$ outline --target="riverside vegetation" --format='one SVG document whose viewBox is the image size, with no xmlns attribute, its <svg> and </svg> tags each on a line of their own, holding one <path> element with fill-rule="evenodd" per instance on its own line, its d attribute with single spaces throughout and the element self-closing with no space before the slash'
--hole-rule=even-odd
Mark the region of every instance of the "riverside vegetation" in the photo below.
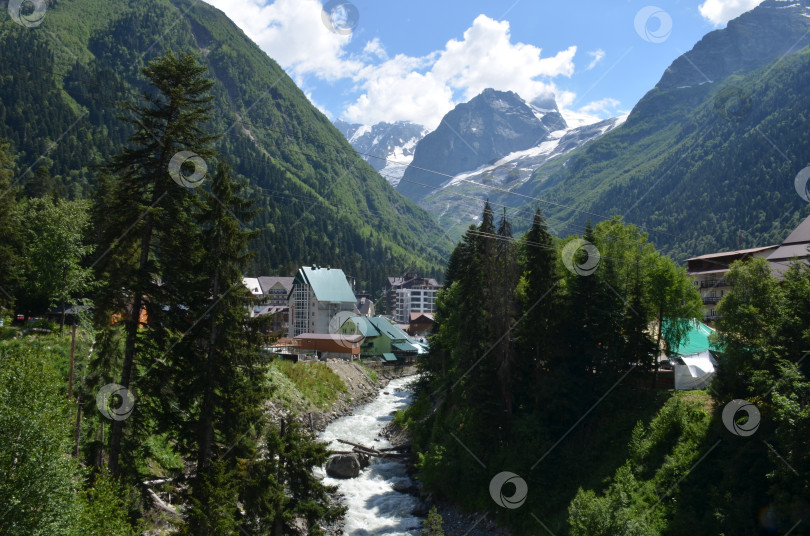
<svg viewBox="0 0 810 536">
<path fill-rule="evenodd" d="M 801 521 L 810 502 L 806 476 L 810 459 L 804 446 L 810 438 L 806 352 L 810 345 L 810 268 L 796 263 L 781 282 L 772 277 L 768 263 L 761 259 L 734 265 L 728 277 L 734 286 L 717 308 L 722 317 L 716 343 L 723 351 L 711 391 L 671 392 L 650 389 L 655 380 L 655 328 L 662 318 L 696 318 L 700 313 L 700 297 L 683 270 L 656 252 L 637 229 L 614 218 L 587 229 L 583 238 L 597 247 L 602 259 L 591 275 L 579 275 L 564 265 L 570 240 L 554 240 L 547 234 L 541 213 L 523 239 L 512 241 L 506 217 L 497 226 L 488 207 L 479 226 L 471 227 L 452 255 L 447 272 L 447 285 L 440 294 L 430 357 L 419 362 L 423 374 L 417 389 L 418 399 L 395 420 L 410 430 L 425 490 L 480 511 L 486 511 L 519 534 L 541 532 L 539 520 L 555 533 L 582 536 L 713 534 L 809 533 Z M 731 399 L 747 399 L 758 407 L 763 419 L 754 437 L 737 437 L 721 423 L 722 409 Z M 501 471 L 511 471 L 527 481 L 526 503 L 516 508 L 498 507 L 490 494 L 490 480 Z M 664 324 L 662 343 L 671 350 L 683 337 L 676 323 Z M 574 266 L 589 266 L 582 251 L 574 255 Z M 518 488 L 503 489 L 506 498 Z"/>
<path fill-rule="evenodd" d="M 80 345 L 77 351 L 87 356 L 70 390 L 60 380 L 65 377 L 64 349 L 41 347 L 25 338 L 3 346 L 0 361 L 2 466 L 0 532 L 11 535 L 126 534 L 151 528 L 196 535 L 290 533 L 303 526 L 310 533 L 341 515 L 342 508 L 330 501 L 330 489 L 315 478 L 311 469 L 325 462 L 328 451 L 291 418 L 275 423 L 263 409 L 275 389 L 263 348 L 272 342 L 264 333 L 264 320 L 244 318 L 251 299 L 241 280 L 251 254 L 247 243 L 256 233 L 240 226 L 256 213 L 224 161 L 211 146 L 216 137 L 204 129 L 212 107 L 206 70 L 192 55 L 170 53 L 151 62 L 142 72 L 149 83 L 143 105 L 125 105 L 134 132 L 127 147 L 107 164 L 92 205 L 51 199 L 24 200 L 17 196 L 6 148 L 0 152 L 3 209 L 0 226 L 6 232 L 3 261 L 9 269 L 0 276 L 6 304 L 14 295 L 47 303 L 71 303 L 80 295 L 94 306 L 83 330 L 93 341 L 91 350 Z M 213 172 L 205 174 L 206 188 L 183 187 L 166 176 L 170 158 L 184 149 L 205 157 Z M 280 368 L 282 373 L 318 406 L 329 402 L 331 395 L 322 384 L 337 386 L 326 371 L 313 368 L 311 377 Z M 22 216 L 32 209 L 56 223 L 40 226 Z M 59 232 L 63 235 L 39 245 L 26 238 L 26 233 L 43 233 L 46 238 Z M 54 285 L 39 285 L 38 270 L 54 274 Z M 118 397 L 96 398 L 114 382 Z M 52 243 L 62 244 L 57 251 L 40 251 Z M 175 507 L 159 498 L 172 495 Z M 97 409 L 118 417 L 108 420 Z"/>
</svg>

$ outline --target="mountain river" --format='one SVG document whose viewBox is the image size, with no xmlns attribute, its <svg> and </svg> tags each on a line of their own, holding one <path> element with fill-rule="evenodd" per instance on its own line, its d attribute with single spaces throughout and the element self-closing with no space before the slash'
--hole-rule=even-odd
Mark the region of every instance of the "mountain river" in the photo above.
<svg viewBox="0 0 810 536">
<path fill-rule="evenodd" d="M 410 514 L 419 502 L 414 496 L 394 491 L 392 485 L 402 482 L 411 483 L 402 463 L 372 458 L 370 467 L 363 469 L 359 477 L 352 479 L 334 479 L 327 476 L 322 468 L 318 470 L 327 484 L 337 485 L 348 509 L 345 520 L 344 533 L 348 536 L 419 536 L 421 528 L 421 519 Z M 409 406 L 413 392 L 407 387 L 414 377 L 394 379 L 383 389 L 374 401 L 355 409 L 354 414 L 333 421 L 318 438 L 328 443 L 332 450 L 351 450 L 350 446 L 337 443 L 338 438 L 376 448 L 386 448 L 391 446 L 387 440 L 377 435 L 393 418 L 393 412 Z"/>
</svg>

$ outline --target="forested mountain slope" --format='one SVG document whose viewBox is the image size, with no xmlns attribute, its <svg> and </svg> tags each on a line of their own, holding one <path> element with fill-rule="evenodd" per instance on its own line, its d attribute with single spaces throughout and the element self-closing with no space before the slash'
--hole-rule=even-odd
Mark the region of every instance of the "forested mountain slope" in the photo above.
<svg viewBox="0 0 810 536">
<path fill-rule="evenodd" d="M 28 29 L 12 21 L 3 2 L 0 23 L 0 137 L 9 139 L 16 154 L 19 182 L 30 197 L 49 192 L 71 198 L 92 196 L 98 180 L 99 164 L 125 144 L 130 132 L 117 118 L 119 101 L 140 102 L 145 84 L 139 68 L 168 49 L 195 53 L 207 67 L 214 82 L 214 117 L 209 130 L 223 134 L 216 147 L 248 183 L 250 194 L 258 200 L 261 210 L 253 225 L 266 231 L 254 243 L 256 272 L 290 273 L 297 265 L 314 263 L 341 267 L 364 287 L 379 288 L 387 275 L 409 269 L 437 276 L 451 244 L 425 211 L 395 192 L 393 188 L 354 152 L 339 131 L 310 103 L 285 72 L 222 13 L 202 2 L 183 0 L 58 0 L 50 3 L 40 26 Z"/>
<path fill-rule="evenodd" d="M 658 247 L 678 259 L 712 251 L 778 243 L 810 213 L 807 203 L 797 194 L 793 183 L 798 172 L 810 163 L 810 95 L 806 89 L 810 83 L 810 2 L 766 1 L 752 11 L 730 22 L 727 28 L 710 33 L 666 71 L 658 85 L 635 106 L 625 124 L 583 148 L 541 166 L 518 192 L 546 200 L 542 206 L 557 234 L 581 231 L 584 222 L 618 214 L 645 228 Z M 526 198 L 509 198 L 508 203 L 516 207 L 526 203 Z"/>
</svg>

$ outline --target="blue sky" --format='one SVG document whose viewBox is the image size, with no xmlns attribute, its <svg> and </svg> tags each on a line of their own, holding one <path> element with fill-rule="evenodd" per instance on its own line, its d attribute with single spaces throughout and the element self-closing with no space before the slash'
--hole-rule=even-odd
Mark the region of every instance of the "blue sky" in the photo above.
<svg viewBox="0 0 810 536">
<path fill-rule="evenodd" d="M 570 122 L 585 122 L 627 113 L 644 94 L 655 85 L 668 65 L 708 32 L 725 25 L 728 20 L 756 6 L 761 0 L 639 0 L 553 2 L 546 0 L 471 0 L 463 1 L 319 0 L 206 0 L 223 11 L 288 72 L 315 105 L 330 117 L 368 124 L 384 121 L 410 120 L 433 128 L 454 105 L 468 100 L 487 87 L 515 91 L 528 101 L 553 94 Z"/>
</svg>

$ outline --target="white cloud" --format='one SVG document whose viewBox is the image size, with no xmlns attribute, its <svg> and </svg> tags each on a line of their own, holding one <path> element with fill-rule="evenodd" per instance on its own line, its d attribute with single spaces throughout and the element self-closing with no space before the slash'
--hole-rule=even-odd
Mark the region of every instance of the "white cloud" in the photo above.
<svg viewBox="0 0 810 536">
<path fill-rule="evenodd" d="M 372 41 L 368 41 L 365 46 L 363 52 L 367 57 L 375 57 L 383 60 L 388 59 L 387 53 L 384 47 L 379 39 L 375 37 Z"/>
<path fill-rule="evenodd" d="M 351 41 L 352 35 L 342 35 L 332 31 L 325 25 L 321 17 L 322 5 L 318 0 L 278 0 L 266 5 L 266 0 L 205 0 L 210 4 L 222 10 L 253 40 L 266 52 L 299 81 L 306 75 L 313 73 L 326 80 L 335 80 L 352 75 L 364 66 L 360 61 L 349 58 L 344 48 Z"/>
<path fill-rule="evenodd" d="M 561 113 L 570 127 L 578 127 L 595 123 L 611 117 L 616 117 L 625 115 L 629 112 L 617 109 L 621 103 L 615 99 L 608 97 L 595 101 L 593 101 L 575 110 L 570 107 L 574 102 L 567 102 L 566 106 L 560 105 Z"/>
<path fill-rule="evenodd" d="M 357 75 L 358 86 L 365 92 L 345 110 L 345 116 L 353 122 L 372 123 L 385 119 L 389 121 L 408 120 L 433 128 L 456 103 L 453 95 L 460 94 L 462 101 L 467 101 L 487 88 L 514 91 L 528 101 L 550 93 L 560 93 L 551 80 L 559 76 L 571 76 L 575 70 L 573 61 L 577 48 L 573 46 L 550 57 L 542 57 L 540 48 L 525 43 L 512 43 L 508 22 L 499 22 L 480 14 L 464 34 L 462 40 L 449 40 L 444 49 L 422 58 L 413 58 L 401 55 L 379 65 L 368 65 Z"/>
<path fill-rule="evenodd" d="M 717 26 L 725 24 L 730 20 L 752 9 L 760 4 L 764 0 L 706 0 L 698 8 L 702 16 Z"/>
<path fill-rule="evenodd" d="M 596 51 L 591 51 L 587 54 L 592 57 L 592 60 L 586 69 L 586 70 L 590 70 L 594 68 L 606 55 L 605 51 L 601 49 L 597 49 Z"/>
<path fill-rule="evenodd" d="M 620 104 L 618 100 L 608 97 L 590 103 L 579 108 L 579 112 L 594 114 L 607 113 L 611 110 L 615 110 Z"/>
<path fill-rule="evenodd" d="M 370 124 L 382 121 L 408 120 L 433 128 L 459 101 L 467 101 L 487 88 L 515 91 L 528 102 L 539 96 L 556 94 L 561 108 L 574 101 L 573 93 L 560 91 L 553 82 L 553 78 L 573 76 L 577 47 L 573 46 L 543 58 L 541 49 L 530 44 L 512 42 L 509 23 L 497 21 L 480 14 L 459 40 L 449 40 L 444 48 L 422 57 L 399 55 L 390 59 L 382 42 L 377 37 L 365 43 L 362 54 L 352 55 L 345 50 L 357 34 L 340 35 L 329 30 L 321 19 L 322 4 L 317 0 L 219 0 L 205 0 L 223 10 L 252 39 L 293 77 L 300 86 L 310 86 L 306 81 L 314 77 L 331 82 L 347 78 L 355 83 L 353 94 L 360 94 L 340 114 L 349 121 Z"/>
</svg>

